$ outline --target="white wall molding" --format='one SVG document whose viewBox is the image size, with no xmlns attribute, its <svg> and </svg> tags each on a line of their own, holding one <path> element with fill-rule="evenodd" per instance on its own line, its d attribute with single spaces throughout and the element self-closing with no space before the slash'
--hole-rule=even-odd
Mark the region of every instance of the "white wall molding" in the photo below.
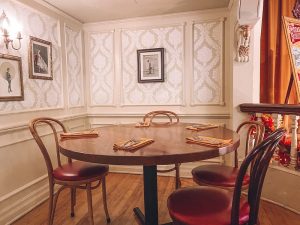
<svg viewBox="0 0 300 225">
<path fill-rule="evenodd" d="M 286 205 L 279 202 L 274 201 L 268 198 L 266 198 L 262 196 L 261 199 L 270 203 L 273 204 L 277 205 L 283 208 L 295 213 L 300 215 L 300 210 L 297 210 L 288 206 L 286 206 Z"/>
<path fill-rule="evenodd" d="M 229 14 L 230 10 L 226 8 L 219 8 L 217 9 L 199 10 L 186 12 L 161 15 L 155 16 L 139 17 L 126 19 L 106 21 L 93 23 L 87 23 L 83 24 L 83 29 L 86 30 L 92 30 L 99 29 L 99 27 L 104 26 L 112 26 L 120 24 L 132 24 L 132 26 L 136 26 L 134 24 L 150 20 L 157 22 L 157 24 L 164 25 L 169 23 L 164 21 L 166 21 L 171 20 L 175 18 L 187 17 L 191 18 L 195 17 L 199 17 L 199 15 L 203 16 L 209 19 L 210 18 L 214 16 L 212 15 L 219 14 Z"/>
<path fill-rule="evenodd" d="M 193 21 L 192 30 L 192 61 L 193 75 L 191 79 L 191 93 L 190 91 L 191 99 L 191 106 L 214 105 L 224 106 L 225 92 L 224 77 L 225 79 L 224 56 L 224 48 L 225 38 L 224 34 L 225 18 L 223 17 L 214 19 Z M 218 37 L 214 37 L 218 31 Z M 213 28 L 209 25 L 215 24 Z M 207 57 L 203 58 L 204 53 Z M 210 54 L 211 58 L 207 58 Z M 197 38 L 196 32 L 199 37 Z"/>
<path fill-rule="evenodd" d="M 52 108 L 47 107 L 45 108 L 32 109 L 16 110 L 9 112 L 5 111 L 7 112 L 0 112 L 0 116 L 3 115 L 7 115 L 8 113 L 11 114 L 21 114 L 33 112 L 46 111 L 61 110 L 65 109 L 63 108 L 65 107 L 50 107 Z"/>
<path fill-rule="evenodd" d="M 179 25 L 161 26 L 146 26 L 133 29 L 130 28 L 121 30 L 120 35 L 121 47 L 120 45 L 121 55 L 121 71 L 120 75 L 121 79 L 121 106 L 162 105 L 184 105 L 184 53 L 184 43 L 185 27 L 183 23 Z M 165 82 L 159 83 L 152 83 L 142 84 L 137 82 L 137 62 L 136 49 L 146 49 L 148 48 L 165 48 Z"/>
<path fill-rule="evenodd" d="M 155 25 L 157 24 L 141 25 L 131 26 L 127 28 L 124 28 L 124 27 L 120 29 L 121 32 L 126 31 L 130 31 L 143 30 L 147 30 L 159 28 L 176 27 L 180 26 L 185 27 L 185 26 L 187 22 L 183 21 L 185 22 L 172 23 L 160 24 Z"/>
<path fill-rule="evenodd" d="M 28 122 L 17 123 L 11 124 L 8 126 L 0 127 L 0 135 L 7 132 L 13 132 L 18 131 L 24 129 L 28 129 Z M 77 114 L 70 115 L 55 117 L 55 118 L 61 121 L 65 121 L 79 119 L 85 119 L 87 115 L 86 113 L 81 113 Z"/>
<path fill-rule="evenodd" d="M 144 113 L 118 113 L 120 114 L 114 113 L 109 114 L 103 113 L 91 113 L 87 115 L 89 119 L 90 118 L 107 118 L 107 119 L 119 117 L 123 117 L 134 118 L 136 117 L 141 118 L 146 114 Z M 189 118 L 194 119 L 192 118 L 207 119 L 230 119 L 232 115 L 228 114 L 187 114 L 177 113 L 178 116 L 184 118 Z"/>
<path fill-rule="evenodd" d="M 87 87 L 89 87 L 87 92 L 88 94 L 88 105 L 93 107 L 98 106 L 113 106 L 115 103 L 115 85 L 116 79 L 115 64 L 114 60 L 115 58 L 115 34 L 114 29 L 112 30 L 97 32 L 88 32 L 86 35 L 87 39 L 86 42 L 87 66 L 86 66 L 88 82 Z"/>
<path fill-rule="evenodd" d="M 84 89 L 83 70 L 83 54 L 82 56 L 83 51 L 82 46 L 82 33 L 81 29 L 75 29 L 67 23 L 64 23 L 65 48 L 65 53 L 66 51 L 65 57 L 66 65 L 67 95 L 66 93 L 67 101 L 67 107 L 72 108 L 85 107 L 85 93 Z"/>
<path fill-rule="evenodd" d="M 196 167 L 201 165 L 212 164 L 218 164 L 223 162 L 221 157 L 217 157 L 219 158 L 214 158 L 206 160 L 193 162 L 189 163 L 182 163 L 180 166 L 180 176 L 183 178 L 192 178 L 192 174 L 191 173 L 192 169 Z M 143 172 L 143 166 L 135 166 L 115 165 L 110 165 L 109 167 L 109 171 L 115 173 L 123 173 L 138 174 L 142 174 Z M 169 165 L 158 165 L 158 169 L 162 170 L 169 169 L 173 167 L 174 167 L 174 163 Z M 175 172 L 171 172 L 169 173 L 158 173 L 159 176 L 175 176 Z"/>
<path fill-rule="evenodd" d="M 77 25 L 81 25 L 83 24 L 82 21 L 78 20 L 78 19 L 73 17 L 59 9 L 55 7 L 49 3 L 43 0 L 33 0 L 36 2 L 41 5 L 58 14 L 69 19 L 73 22 L 77 24 Z"/>
<path fill-rule="evenodd" d="M 0 128 L 0 150 L 1 152 L 1 148 L 23 142 L 33 140 L 33 138 L 29 130 L 28 123 L 21 123 L 19 124 L 15 124 L 8 127 L 2 128 Z M 70 130 L 80 130 L 85 129 L 86 125 L 85 118 L 86 120 L 86 114 L 82 114 L 82 115 L 67 116 L 58 118 L 57 119 L 61 121 L 66 122 L 65 126 Z M 50 134 L 51 132 L 50 130 L 46 130 L 42 129 L 41 134 L 41 136 L 46 136 Z"/>
<path fill-rule="evenodd" d="M 0 224 L 11 224 L 11 223 L 27 213 L 44 201 L 49 197 L 48 179 L 48 175 L 43 175 L 21 187 L 1 197 L 0 202 Z"/>
</svg>

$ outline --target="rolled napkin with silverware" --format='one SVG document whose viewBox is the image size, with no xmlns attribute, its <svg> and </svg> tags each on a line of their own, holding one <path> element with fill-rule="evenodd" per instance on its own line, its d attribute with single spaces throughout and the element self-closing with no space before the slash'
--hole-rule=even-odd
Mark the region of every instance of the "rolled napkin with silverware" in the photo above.
<svg viewBox="0 0 300 225">
<path fill-rule="evenodd" d="M 97 137 L 99 136 L 99 132 L 94 130 L 91 130 L 87 131 L 75 132 L 61 133 L 60 135 L 61 139 L 65 139 L 80 138 L 86 138 Z"/>
<path fill-rule="evenodd" d="M 141 138 L 137 139 L 133 138 L 132 139 L 124 141 L 122 141 L 118 143 L 114 144 L 113 148 L 116 152 L 118 150 L 129 151 L 133 151 L 143 147 L 150 144 L 154 142 L 154 140 L 153 139 L 145 138 Z"/>
<path fill-rule="evenodd" d="M 193 137 L 187 137 L 186 140 L 187 143 L 196 144 L 213 147 L 224 147 L 229 145 L 232 144 L 232 139 L 222 139 L 210 137 L 202 136 L 195 136 Z"/>
<path fill-rule="evenodd" d="M 213 124 L 192 124 L 194 125 L 187 126 L 186 129 L 196 131 L 200 131 L 210 129 L 219 127 L 219 125 Z"/>
</svg>

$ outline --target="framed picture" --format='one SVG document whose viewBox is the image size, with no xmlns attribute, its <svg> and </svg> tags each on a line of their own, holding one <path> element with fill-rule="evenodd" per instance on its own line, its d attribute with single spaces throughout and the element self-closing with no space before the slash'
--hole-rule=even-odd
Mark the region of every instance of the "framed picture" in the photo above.
<svg viewBox="0 0 300 225">
<path fill-rule="evenodd" d="M 29 78 L 34 79 L 36 79 L 53 80 L 52 61 L 52 46 L 51 42 L 46 41 L 35 37 L 30 36 L 29 53 Z"/>
<path fill-rule="evenodd" d="M 0 101 L 20 101 L 24 100 L 23 80 L 22 71 L 22 66 L 21 59 L 20 57 L 2 54 L 0 54 Z"/>
<path fill-rule="evenodd" d="M 293 81 L 294 79 L 296 89 L 298 102 L 300 102 L 300 20 L 292 18 L 287 17 L 283 17 L 283 22 L 285 33 L 288 49 L 289 54 L 291 63 L 293 76 Z"/>
<path fill-rule="evenodd" d="M 164 82 L 164 48 L 154 48 L 152 49 L 145 49 L 137 50 L 138 75 L 138 82 L 140 83 L 153 82 Z"/>
</svg>

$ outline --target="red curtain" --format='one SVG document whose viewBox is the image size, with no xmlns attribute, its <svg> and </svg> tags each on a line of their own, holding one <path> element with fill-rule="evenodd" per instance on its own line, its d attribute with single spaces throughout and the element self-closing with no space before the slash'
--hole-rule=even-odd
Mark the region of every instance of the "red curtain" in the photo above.
<svg viewBox="0 0 300 225">
<path fill-rule="evenodd" d="M 264 0 L 263 16 L 262 23 L 261 50 L 260 80 L 260 103 L 284 103 L 285 98 L 291 73 L 290 61 L 282 22 L 282 16 L 293 17 L 292 11 L 296 0 Z M 289 103 L 297 103 L 295 88 L 293 85 Z"/>
</svg>

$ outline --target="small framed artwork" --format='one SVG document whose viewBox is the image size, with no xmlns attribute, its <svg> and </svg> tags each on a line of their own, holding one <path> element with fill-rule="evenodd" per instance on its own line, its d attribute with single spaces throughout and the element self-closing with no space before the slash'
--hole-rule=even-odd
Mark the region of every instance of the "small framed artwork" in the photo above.
<svg viewBox="0 0 300 225">
<path fill-rule="evenodd" d="M 36 79 L 53 80 L 52 61 L 52 43 L 35 37 L 30 36 L 29 53 L 29 78 L 34 79 Z"/>
<path fill-rule="evenodd" d="M 21 58 L 20 57 L 2 54 L 0 54 L 0 101 L 23 101 L 24 99 L 23 81 L 22 68 Z"/>
<path fill-rule="evenodd" d="M 283 23 L 286 38 L 290 60 L 292 68 L 293 77 L 295 84 L 298 102 L 300 102 L 300 20 L 292 18 L 287 17 L 283 17 L 282 21 Z"/>
<path fill-rule="evenodd" d="M 138 82 L 140 83 L 155 82 L 164 82 L 164 48 L 154 48 L 152 49 L 145 49 L 137 50 L 138 75 Z"/>
</svg>

